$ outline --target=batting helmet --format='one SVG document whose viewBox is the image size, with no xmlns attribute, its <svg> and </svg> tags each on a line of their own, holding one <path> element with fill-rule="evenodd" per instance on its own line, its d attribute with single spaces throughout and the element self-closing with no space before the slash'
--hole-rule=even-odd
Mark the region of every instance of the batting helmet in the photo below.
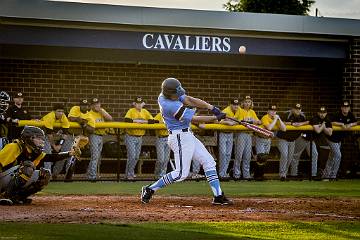
<svg viewBox="0 0 360 240">
<path fill-rule="evenodd" d="M 4 113 L 7 109 L 9 105 L 10 97 L 5 91 L 1 91 L 0 94 L 0 114 Z"/>
<path fill-rule="evenodd" d="M 37 153 L 41 153 L 43 151 L 43 147 L 44 147 L 42 144 L 38 145 L 35 144 L 33 140 L 33 138 L 40 138 L 44 140 L 45 140 L 45 135 L 43 130 L 37 127 L 33 126 L 25 126 L 20 136 L 24 143 L 28 145 L 32 148 L 33 148 L 33 151 Z"/>
<path fill-rule="evenodd" d="M 175 78 L 168 78 L 164 80 L 162 84 L 162 94 L 167 98 L 171 98 L 171 96 L 175 95 L 179 97 L 185 94 L 185 90 L 182 87 L 180 81 Z"/>
</svg>

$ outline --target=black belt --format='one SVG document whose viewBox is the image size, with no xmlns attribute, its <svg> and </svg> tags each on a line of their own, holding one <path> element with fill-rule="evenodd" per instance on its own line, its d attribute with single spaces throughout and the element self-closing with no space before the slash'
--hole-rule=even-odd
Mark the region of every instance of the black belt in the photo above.
<svg viewBox="0 0 360 240">
<path fill-rule="evenodd" d="M 158 138 L 167 138 L 169 136 L 158 136 Z"/>
<path fill-rule="evenodd" d="M 189 131 L 189 128 L 184 128 L 184 129 L 181 129 L 182 132 L 188 132 Z M 174 133 L 170 129 L 169 132 L 171 134 Z M 176 130 L 173 130 L 173 131 L 176 131 Z M 180 130 L 180 129 L 179 129 Z"/>
</svg>

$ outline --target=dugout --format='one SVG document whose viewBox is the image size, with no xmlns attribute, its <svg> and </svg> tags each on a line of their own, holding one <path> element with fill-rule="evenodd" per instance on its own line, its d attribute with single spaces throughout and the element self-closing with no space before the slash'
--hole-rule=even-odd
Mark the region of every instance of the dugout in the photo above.
<svg viewBox="0 0 360 240">
<path fill-rule="evenodd" d="M 225 107 L 233 96 L 252 95 L 258 115 L 262 115 L 269 104 L 278 104 L 280 111 L 285 111 L 297 102 L 301 102 L 307 115 L 312 115 L 320 105 L 326 105 L 330 112 L 335 111 L 341 99 L 349 99 L 355 115 L 359 116 L 360 104 L 359 79 L 360 21 L 351 19 L 322 18 L 271 14 L 237 13 L 121 6 L 33 0 L 26 1 L 14 0 L 3 0 L 0 4 L 0 74 L 1 88 L 11 93 L 22 90 L 33 116 L 39 117 L 50 111 L 52 103 L 65 101 L 69 107 L 81 98 L 97 97 L 101 99 L 104 106 L 117 121 L 121 121 L 135 96 L 141 96 L 145 99 L 147 108 L 154 115 L 158 110 L 156 101 L 161 81 L 170 75 L 179 78 L 190 94 L 201 97 L 214 104 Z M 238 53 L 239 46 L 246 46 L 247 50 L 245 56 Z M 351 146 L 349 151 L 356 151 Z"/>
</svg>

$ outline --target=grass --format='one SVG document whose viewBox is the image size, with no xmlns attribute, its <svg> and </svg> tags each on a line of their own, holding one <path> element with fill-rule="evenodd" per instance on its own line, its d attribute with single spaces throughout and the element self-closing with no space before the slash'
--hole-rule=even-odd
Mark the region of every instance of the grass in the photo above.
<svg viewBox="0 0 360 240">
<path fill-rule="evenodd" d="M 335 182 L 294 181 L 284 182 L 276 181 L 254 182 L 223 182 L 222 187 L 224 191 L 228 196 L 237 197 L 353 197 L 355 198 L 360 197 L 360 180 L 342 180 Z M 38 195 L 65 195 L 69 194 L 84 195 L 133 195 L 139 193 L 141 186 L 149 184 L 152 182 L 99 182 L 95 183 L 83 182 L 64 183 L 60 182 L 52 182 Z M 193 182 L 188 181 L 180 183 L 173 184 L 157 192 L 157 194 L 163 195 L 198 196 L 206 196 L 211 194 L 207 181 Z"/>
<path fill-rule="evenodd" d="M 183 240 L 194 239 L 199 240 L 224 239 L 222 240 L 235 239 L 319 239 L 360 239 L 360 222 L 232 222 L 226 223 L 222 222 L 200 223 L 194 222 L 192 223 L 165 223 L 157 224 L 153 223 L 135 224 L 42 224 L 16 223 L 2 223 L 0 226 L 0 239 L 34 239 L 38 240 L 47 239 L 133 239 L 139 240 L 148 239 L 163 240 L 161 239 Z"/>
<path fill-rule="evenodd" d="M 194 222 L 174 223 L 170 222 L 125 224 L 110 222 L 105 222 L 101 224 L 53 224 L 0 222 L 0 240 L 19 239 L 32 239 L 36 240 L 51 239 L 131 239 L 142 240 L 155 239 L 188 240 L 192 239 L 201 240 L 211 240 L 220 239 L 224 240 L 237 239 L 267 239 L 271 240 L 302 239 L 330 240 L 335 239 L 360 239 L 360 221 L 336 221 L 308 222 L 294 221 L 260 222 L 252 221 L 236 222 Z M 317 182 L 301 181 L 281 182 L 277 181 L 255 182 L 223 182 L 222 186 L 227 195 L 234 197 L 305 197 L 360 198 L 360 180 L 342 180 L 337 182 Z M 130 195 L 139 194 L 141 186 L 149 184 L 151 182 L 100 182 L 96 183 L 82 182 L 63 183 L 59 182 L 52 182 L 38 195 L 66 195 L 70 194 L 83 195 Z M 158 194 L 165 195 L 198 196 L 212 195 L 206 181 L 198 182 L 185 182 L 174 184 L 158 192 Z"/>
</svg>

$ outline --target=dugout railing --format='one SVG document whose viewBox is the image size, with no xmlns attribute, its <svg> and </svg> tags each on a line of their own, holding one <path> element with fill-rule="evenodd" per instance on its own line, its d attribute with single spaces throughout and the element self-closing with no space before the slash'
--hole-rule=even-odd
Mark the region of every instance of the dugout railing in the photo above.
<svg viewBox="0 0 360 240">
<path fill-rule="evenodd" d="M 115 180 L 119 181 L 123 178 L 125 165 L 127 160 L 124 139 L 124 129 L 147 129 L 147 133 L 143 138 L 142 151 L 136 169 L 137 175 L 139 180 L 144 180 L 153 177 L 152 171 L 157 160 L 155 146 L 156 137 L 153 130 L 165 129 L 165 124 L 143 124 L 119 122 L 104 122 L 96 124 L 96 128 L 103 128 L 112 129 L 111 134 L 104 136 L 104 145 L 102 155 L 102 169 L 104 177 L 99 180 Z M 199 127 L 192 124 L 192 129 L 197 136 L 204 144 L 218 162 L 218 148 L 217 150 L 218 140 L 217 133 L 221 131 L 229 132 L 250 131 L 242 125 L 230 126 L 219 124 L 204 124 Z M 279 160 L 279 154 L 276 147 L 277 141 L 275 137 L 272 142 L 272 148 L 266 174 L 277 177 Z M 356 138 L 352 151 L 357 152 L 360 150 L 356 146 L 359 138 L 360 126 L 355 126 L 344 131 L 356 132 Z M 302 158 L 300 165 L 301 171 L 310 171 L 311 165 L 307 158 L 311 159 L 311 155 L 306 158 Z M 287 131 L 313 131 L 313 127 L 309 125 L 299 127 L 287 126 Z M 80 172 L 84 172 L 85 168 L 89 161 L 90 154 L 85 149 L 83 160 L 79 166 Z M 43 127 L 43 121 L 21 120 L 19 126 L 29 125 Z M 79 123 L 71 122 L 69 128 L 80 128 Z M 84 180 L 85 174 L 78 174 L 81 176 L 73 180 Z M 333 131 L 343 131 L 341 127 L 334 126 Z M 326 152 L 326 146 L 321 146 L 320 151 Z M 195 174 L 199 167 L 193 165 Z M 319 159 L 323 155 L 319 151 Z M 168 172 L 172 166 L 169 164 Z M 61 127 L 56 125 L 53 127 Z M 231 163 L 229 168 L 231 170 Z"/>
</svg>

